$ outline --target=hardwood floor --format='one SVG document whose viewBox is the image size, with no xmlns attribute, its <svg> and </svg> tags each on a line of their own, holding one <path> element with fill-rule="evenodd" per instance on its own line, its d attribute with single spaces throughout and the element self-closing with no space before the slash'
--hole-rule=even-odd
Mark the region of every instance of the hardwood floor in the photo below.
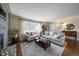
<svg viewBox="0 0 79 59">
<path fill-rule="evenodd" d="M 18 56 L 22 56 L 22 52 L 21 47 L 19 41 L 16 45 L 16 55 Z"/>
<path fill-rule="evenodd" d="M 67 44 L 63 54 L 63 56 L 79 56 L 79 41 L 72 40 L 68 39 L 66 39 Z M 19 41 L 16 45 L 16 52 L 17 56 L 22 56 L 22 52 L 21 47 Z"/>
<path fill-rule="evenodd" d="M 64 56 L 79 56 L 79 41 L 74 40 L 66 39 L 67 45 L 64 51 Z"/>
</svg>

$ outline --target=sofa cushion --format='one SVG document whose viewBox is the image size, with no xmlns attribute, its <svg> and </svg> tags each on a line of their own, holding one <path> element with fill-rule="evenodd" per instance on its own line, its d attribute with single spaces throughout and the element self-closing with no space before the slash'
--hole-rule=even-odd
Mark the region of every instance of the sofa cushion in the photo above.
<svg viewBox="0 0 79 59">
<path fill-rule="evenodd" d="M 33 35 L 32 32 L 26 32 L 26 35 L 32 36 Z"/>
</svg>

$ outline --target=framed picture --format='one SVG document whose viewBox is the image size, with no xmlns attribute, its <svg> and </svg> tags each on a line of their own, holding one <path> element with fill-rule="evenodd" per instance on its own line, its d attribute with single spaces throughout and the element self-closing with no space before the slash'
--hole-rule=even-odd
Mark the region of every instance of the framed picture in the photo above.
<svg viewBox="0 0 79 59">
<path fill-rule="evenodd" d="M 68 27 L 65 29 L 69 30 L 72 30 L 76 27 L 72 24 L 67 24 L 66 26 Z"/>
</svg>

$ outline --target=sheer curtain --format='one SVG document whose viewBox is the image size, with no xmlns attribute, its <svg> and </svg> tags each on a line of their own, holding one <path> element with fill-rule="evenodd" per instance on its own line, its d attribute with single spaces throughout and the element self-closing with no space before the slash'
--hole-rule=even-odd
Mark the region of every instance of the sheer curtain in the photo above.
<svg viewBox="0 0 79 59">
<path fill-rule="evenodd" d="M 20 21 L 19 19 L 19 40 L 22 41 L 25 34 L 25 23 L 24 25 L 25 21 L 21 19 Z"/>
<path fill-rule="evenodd" d="M 41 28 L 41 27 L 40 23 L 28 21 L 25 21 L 25 31 L 28 32 L 40 32 Z"/>
</svg>

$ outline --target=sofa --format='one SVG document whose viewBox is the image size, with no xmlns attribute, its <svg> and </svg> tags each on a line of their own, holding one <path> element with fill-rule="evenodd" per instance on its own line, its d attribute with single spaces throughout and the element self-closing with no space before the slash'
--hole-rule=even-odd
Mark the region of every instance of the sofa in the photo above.
<svg viewBox="0 0 79 59">
<path fill-rule="evenodd" d="M 61 32 L 57 32 L 56 34 L 55 32 L 52 38 L 51 42 L 55 43 L 61 46 L 64 46 L 65 42 L 65 34 Z"/>
<path fill-rule="evenodd" d="M 57 31 L 56 31 L 49 32 L 49 35 L 42 35 L 42 37 L 49 38 L 47 39 L 51 41 L 51 42 L 56 44 L 60 46 L 64 46 L 65 42 L 65 34 L 62 32 Z M 48 33 L 48 32 L 47 31 L 47 33 Z"/>
<path fill-rule="evenodd" d="M 31 41 L 35 39 L 36 36 L 38 36 L 38 33 L 34 32 L 26 32 L 25 36 L 24 34 L 24 39 L 27 41 Z"/>
</svg>

